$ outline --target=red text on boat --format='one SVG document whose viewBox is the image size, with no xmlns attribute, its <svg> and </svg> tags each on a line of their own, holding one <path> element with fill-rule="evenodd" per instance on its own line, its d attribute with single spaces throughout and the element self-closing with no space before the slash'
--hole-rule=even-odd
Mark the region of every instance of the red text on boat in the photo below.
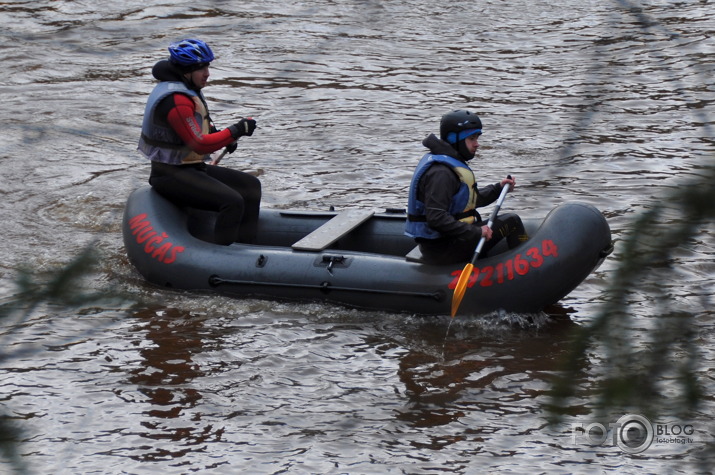
<svg viewBox="0 0 715 475">
<path fill-rule="evenodd" d="M 528 274 L 530 270 L 541 267 L 547 258 L 554 258 L 558 257 L 558 248 L 552 240 L 548 239 L 542 241 L 540 246 L 532 246 L 523 253 L 516 254 L 513 258 L 495 265 L 480 267 L 475 266 L 469 279 L 467 286 L 469 288 L 473 287 L 481 277 L 479 284 L 482 287 L 489 287 L 507 282 Z M 448 288 L 453 290 L 456 286 L 462 271 L 462 268 L 451 273 L 454 278 L 450 283 Z"/>
<path fill-rule="evenodd" d="M 160 233 L 154 229 L 151 223 L 147 218 L 147 213 L 142 213 L 135 216 L 128 221 L 132 234 L 139 245 L 143 245 L 143 251 L 155 259 L 166 264 L 170 264 L 176 261 L 178 254 L 184 252 L 185 247 L 181 246 L 177 246 L 170 242 L 168 234 L 164 232 Z"/>
</svg>

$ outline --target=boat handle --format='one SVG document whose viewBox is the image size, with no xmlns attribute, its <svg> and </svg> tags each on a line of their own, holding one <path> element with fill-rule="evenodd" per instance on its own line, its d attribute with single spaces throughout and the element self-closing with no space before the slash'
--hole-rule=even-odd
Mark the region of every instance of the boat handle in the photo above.
<svg viewBox="0 0 715 475">
<path fill-rule="evenodd" d="M 612 240 L 609 245 L 600 252 L 599 257 L 604 258 L 611 254 L 614 250 L 615 246 L 615 244 Z"/>
</svg>

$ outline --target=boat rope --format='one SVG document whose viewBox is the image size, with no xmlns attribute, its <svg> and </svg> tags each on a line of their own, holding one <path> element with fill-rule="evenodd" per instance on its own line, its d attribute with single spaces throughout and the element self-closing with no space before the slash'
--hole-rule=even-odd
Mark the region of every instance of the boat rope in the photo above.
<svg viewBox="0 0 715 475">
<path fill-rule="evenodd" d="M 209 276 L 209 283 L 212 287 L 216 287 L 220 285 L 233 285 L 256 286 L 291 288 L 312 289 L 316 289 L 326 293 L 332 291 L 344 291 L 377 294 L 424 297 L 433 299 L 437 301 L 442 301 L 445 297 L 445 293 L 440 291 L 428 292 L 400 291 L 334 286 L 326 281 L 319 284 L 298 284 L 274 282 L 263 282 L 247 280 L 241 280 L 225 279 L 215 275 Z"/>
</svg>

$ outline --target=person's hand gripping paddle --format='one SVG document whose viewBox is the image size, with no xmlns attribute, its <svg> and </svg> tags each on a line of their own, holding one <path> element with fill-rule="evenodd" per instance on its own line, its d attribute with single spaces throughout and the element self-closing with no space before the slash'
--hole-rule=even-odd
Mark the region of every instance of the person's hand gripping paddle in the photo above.
<svg viewBox="0 0 715 475">
<path fill-rule="evenodd" d="M 221 154 L 210 162 L 211 165 L 218 165 L 227 153 L 233 153 L 237 147 L 237 142 L 240 137 L 245 135 L 250 136 L 252 135 L 256 127 L 256 121 L 251 117 L 243 118 L 238 122 L 230 127 L 235 129 L 234 135 L 235 139 L 232 143 L 225 147 Z"/>
<path fill-rule="evenodd" d="M 478 258 L 487 237 L 483 235 L 478 243 L 470 263 L 466 264 L 459 278 L 454 291 L 451 307 L 451 313 L 452 319 L 456 314 L 458 309 L 465 294 L 468 282 L 473 270 L 475 262 Z M 511 186 L 510 184 L 506 184 L 503 188 L 496 204 L 495 208 L 488 221 L 487 226 L 491 229 L 493 223 L 496 218 L 502 204 Z M 506 177 L 511 180 L 511 174 Z"/>
</svg>

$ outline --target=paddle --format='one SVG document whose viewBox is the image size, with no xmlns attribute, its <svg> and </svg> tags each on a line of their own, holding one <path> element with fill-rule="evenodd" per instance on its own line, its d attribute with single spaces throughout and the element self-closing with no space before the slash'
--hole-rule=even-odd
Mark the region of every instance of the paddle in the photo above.
<svg viewBox="0 0 715 475">
<path fill-rule="evenodd" d="M 218 157 L 210 162 L 211 165 L 218 165 L 218 164 L 228 152 L 228 147 L 226 147 Z"/>
<path fill-rule="evenodd" d="M 229 147 L 237 142 L 240 137 L 244 135 L 252 135 L 252 130 L 249 134 L 249 127 L 247 123 L 244 124 L 245 132 L 238 136 L 230 145 L 226 147 L 218 157 L 210 162 L 211 165 L 218 165 L 219 163 L 228 152 Z M 246 119 L 253 119 L 251 116 Z"/>
<path fill-rule="evenodd" d="M 471 275 L 476 261 L 486 240 L 486 236 L 482 236 L 476 248 L 471 261 L 463 269 L 454 291 L 451 308 L 451 314 L 452 318 L 455 316 L 458 309 L 464 296 L 469 278 Z M 490 216 L 487 225 L 490 229 L 509 190 L 510 186 L 508 183 L 503 189 L 498 199 L 494 210 Z M 506 177 L 511 180 L 511 174 Z"/>
</svg>

